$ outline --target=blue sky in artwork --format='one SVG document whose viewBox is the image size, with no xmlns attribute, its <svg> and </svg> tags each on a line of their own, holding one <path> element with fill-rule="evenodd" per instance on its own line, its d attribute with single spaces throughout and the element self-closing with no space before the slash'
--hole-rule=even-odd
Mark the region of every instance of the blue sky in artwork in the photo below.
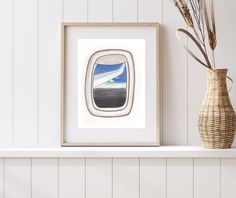
<svg viewBox="0 0 236 198">
<path fill-rule="evenodd" d="M 122 63 L 120 64 L 109 65 L 97 64 L 94 72 L 94 75 L 100 74 L 113 71 L 117 70 L 121 67 Z M 126 66 L 122 74 L 112 79 L 112 82 L 110 80 L 109 83 L 125 83 L 127 82 L 127 71 Z"/>
</svg>

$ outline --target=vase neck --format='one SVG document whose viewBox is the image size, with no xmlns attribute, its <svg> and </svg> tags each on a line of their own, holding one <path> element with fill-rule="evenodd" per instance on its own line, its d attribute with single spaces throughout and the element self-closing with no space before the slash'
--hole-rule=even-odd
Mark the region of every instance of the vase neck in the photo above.
<svg viewBox="0 0 236 198">
<path fill-rule="evenodd" d="M 226 81 L 227 73 L 227 69 L 221 69 L 217 70 L 210 70 L 207 72 L 207 76 L 208 80 L 207 79 L 208 85 L 208 92 L 214 92 L 216 94 L 226 94 L 227 92 L 227 86 Z"/>
</svg>

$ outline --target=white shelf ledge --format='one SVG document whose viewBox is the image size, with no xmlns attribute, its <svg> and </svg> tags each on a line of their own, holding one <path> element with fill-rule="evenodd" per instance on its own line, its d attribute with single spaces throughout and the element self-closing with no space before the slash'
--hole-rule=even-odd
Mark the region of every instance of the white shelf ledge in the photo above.
<svg viewBox="0 0 236 198">
<path fill-rule="evenodd" d="M 12 158 L 39 157 L 59 157 L 63 158 L 84 157 L 159 157 L 190 158 L 194 157 L 209 158 L 236 158 L 236 148 L 226 149 L 205 149 L 201 147 L 189 146 L 162 146 L 160 147 L 82 147 L 44 148 L 18 148 L 0 149 L 0 157 Z"/>
</svg>

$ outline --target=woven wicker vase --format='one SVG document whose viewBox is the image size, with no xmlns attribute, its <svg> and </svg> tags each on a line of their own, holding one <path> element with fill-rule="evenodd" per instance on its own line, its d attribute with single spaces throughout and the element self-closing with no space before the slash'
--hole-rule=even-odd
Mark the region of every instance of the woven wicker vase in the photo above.
<svg viewBox="0 0 236 198">
<path fill-rule="evenodd" d="M 234 138 L 236 126 L 236 118 L 235 113 L 231 104 L 227 89 L 226 80 L 227 73 L 227 69 L 219 69 L 215 70 L 208 70 L 207 74 L 208 82 L 207 92 L 201 107 L 198 122 L 198 126 L 200 134 L 201 140 L 205 148 L 217 149 L 230 148 Z"/>
</svg>

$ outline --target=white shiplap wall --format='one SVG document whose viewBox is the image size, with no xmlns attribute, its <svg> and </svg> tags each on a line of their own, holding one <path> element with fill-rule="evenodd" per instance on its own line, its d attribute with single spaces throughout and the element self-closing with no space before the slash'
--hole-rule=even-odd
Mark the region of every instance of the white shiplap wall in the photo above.
<svg viewBox="0 0 236 198">
<path fill-rule="evenodd" d="M 198 112 L 205 90 L 205 72 L 187 54 L 181 47 L 175 37 L 176 28 L 184 25 L 173 5 L 171 0 L 0 0 L 0 55 L 0 147 L 59 147 L 60 107 L 60 22 L 158 22 L 162 24 L 161 54 L 162 114 L 162 143 L 178 145 L 200 145 L 196 122 Z M 235 198 L 236 172 L 235 174 L 236 159 L 176 158 L 26 158 L 1 158 L 0 163 L 0 198 L 95 198 L 152 198 L 157 197 L 166 198 Z M 230 70 L 230 76 L 236 79 L 236 70 L 232 70 L 236 64 L 234 54 L 236 50 L 235 43 L 236 28 L 234 24 L 236 2 L 225 0 L 229 2 L 217 1 L 217 11 L 219 47 L 216 55 L 220 66 L 228 66 Z M 231 93 L 232 103 L 236 108 L 236 88 Z"/>
</svg>

